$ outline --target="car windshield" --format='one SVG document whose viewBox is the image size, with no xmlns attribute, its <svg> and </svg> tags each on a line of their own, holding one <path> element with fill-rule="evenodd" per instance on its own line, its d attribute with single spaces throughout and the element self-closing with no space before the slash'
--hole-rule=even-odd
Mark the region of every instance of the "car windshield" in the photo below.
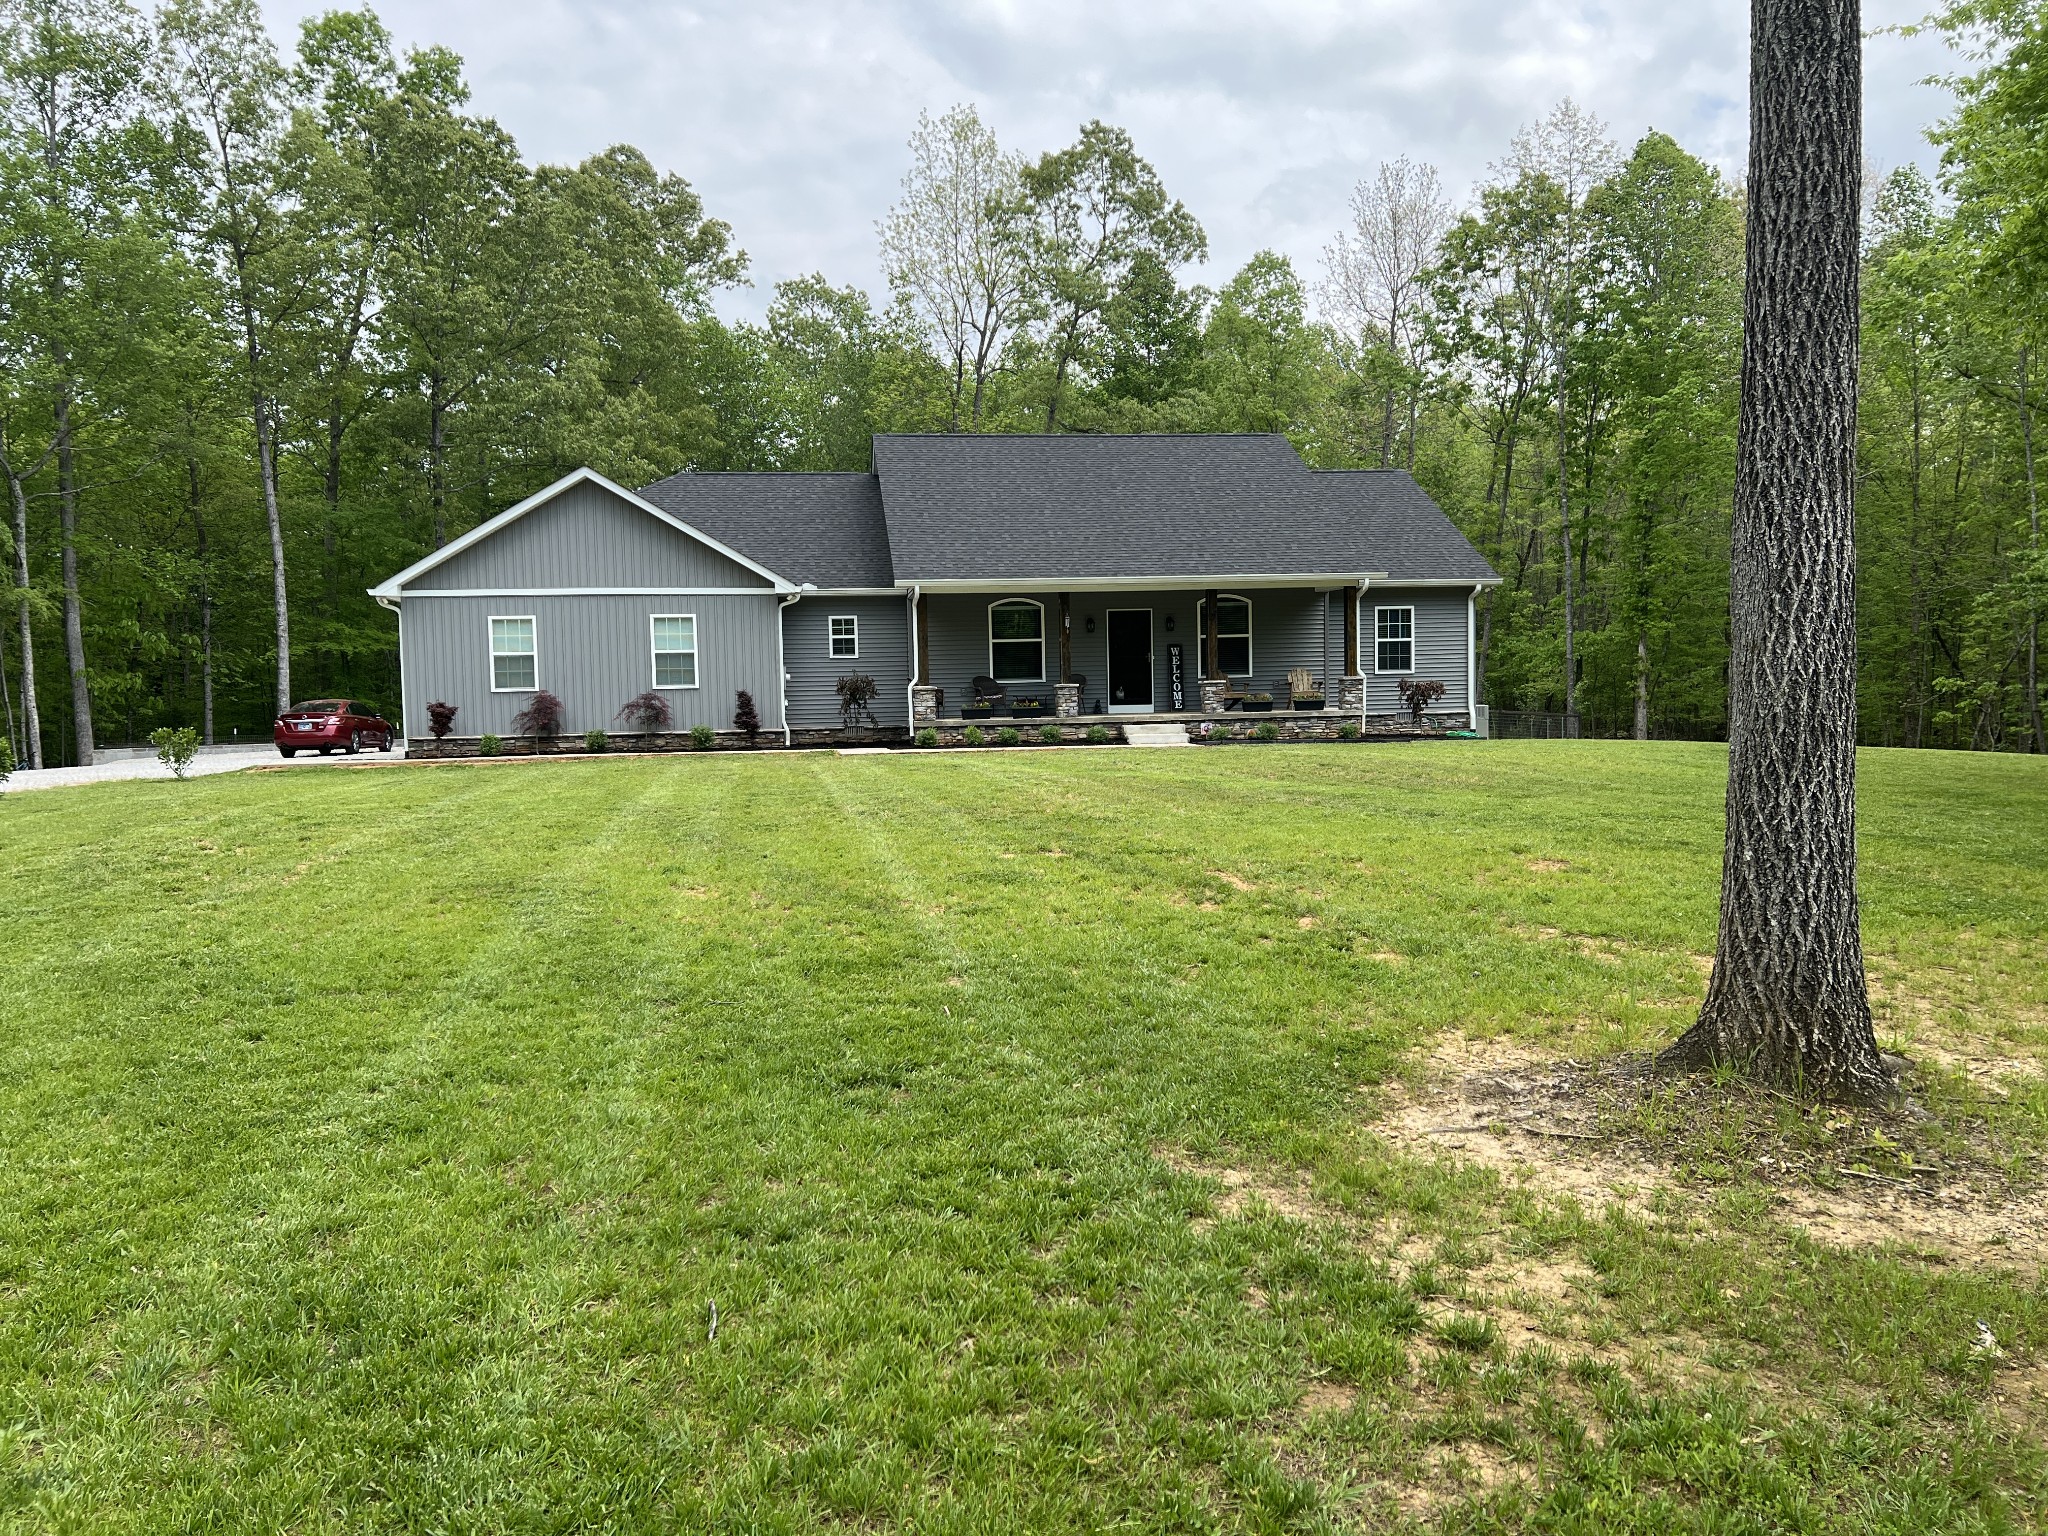
<svg viewBox="0 0 2048 1536">
<path fill-rule="evenodd" d="M 320 713 L 327 714 L 348 712 L 345 701 L 335 700 L 314 700 L 294 705 L 292 713 Z"/>
</svg>

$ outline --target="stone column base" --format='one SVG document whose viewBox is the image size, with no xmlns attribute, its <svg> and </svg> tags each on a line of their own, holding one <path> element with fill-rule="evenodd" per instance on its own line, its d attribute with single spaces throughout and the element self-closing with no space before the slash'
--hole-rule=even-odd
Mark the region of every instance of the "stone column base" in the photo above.
<svg viewBox="0 0 2048 1536">
<path fill-rule="evenodd" d="M 1361 675 L 1340 678 L 1335 707 L 1341 713 L 1363 715 L 1365 700 L 1365 678 Z"/>
<path fill-rule="evenodd" d="M 1221 714 L 1225 711 L 1224 697 L 1228 687 L 1228 680 L 1203 678 L 1199 683 L 1201 707 L 1203 714 Z"/>
<path fill-rule="evenodd" d="M 939 720 L 944 691 L 935 685 L 921 684 L 913 686 L 911 696 L 912 720 L 913 729 Z"/>
<path fill-rule="evenodd" d="M 1073 717 L 1081 714 L 1080 703 L 1081 685 L 1077 683 L 1061 682 L 1054 685 L 1055 703 L 1055 715 L 1059 717 Z"/>
</svg>

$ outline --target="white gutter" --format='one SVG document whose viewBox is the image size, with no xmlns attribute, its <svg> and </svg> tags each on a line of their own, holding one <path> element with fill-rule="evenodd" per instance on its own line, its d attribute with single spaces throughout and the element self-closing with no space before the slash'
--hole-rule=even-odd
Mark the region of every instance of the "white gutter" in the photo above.
<svg viewBox="0 0 2048 1536">
<path fill-rule="evenodd" d="M 408 711 L 408 702 L 405 696 L 405 672 L 403 654 L 403 622 L 399 598 L 379 594 L 373 591 L 371 595 L 377 604 L 400 617 L 399 642 L 399 651 L 401 694 L 400 706 L 401 718 L 401 731 L 410 739 L 409 726 L 406 718 Z"/>
<path fill-rule="evenodd" d="M 788 608 L 800 601 L 805 592 L 813 589 L 808 585 L 779 599 L 777 613 L 777 658 L 781 716 L 786 749 L 794 744 L 788 714 L 788 675 L 786 670 L 784 617 Z"/>
<path fill-rule="evenodd" d="M 1481 585 L 1475 582 L 1472 593 L 1468 595 L 1468 625 L 1467 630 L 1468 652 L 1467 705 L 1468 721 L 1476 728 L 1478 702 L 1476 695 L 1476 597 L 1482 589 Z"/>
<path fill-rule="evenodd" d="M 909 646 L 908 669 L 910 680 L 907 690 L 907 718 L 910 736 L 914 739 L 918 728 L 915 713 L 916 689 L 919 683 L 917 660 L 918 654 L 918 612 L 921 590 L 918 584 L 911 583 L 908 590 L 909 620 L 908 626 Z"/>
</svg>

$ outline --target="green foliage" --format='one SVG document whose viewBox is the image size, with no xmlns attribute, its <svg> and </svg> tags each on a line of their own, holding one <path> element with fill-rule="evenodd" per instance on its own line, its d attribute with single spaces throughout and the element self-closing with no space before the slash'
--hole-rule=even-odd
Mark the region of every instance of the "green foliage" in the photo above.
<svg viewBox="0 0 2048 1536">
<path fill-rule="evenodd" d="M 485 757 L 493 757 L 501 755 L 503 751 L 503 740 L 495 733 L 485 733 L 479 738 L 478 755 Z"/>
<path fill-rule="evenodd" d="M 1338 727 L 1337 733 L 1340 740 L 1353 741 L 1360 739 L 1363 731 L 1358 721 L 1346 719 Z"/>
<path fill-rule="evenodd" d="M 5 736 L 0 736 L 0 784 L 4 784 L 16 769 L 17 764 L 11 742 Z"/>
<path fill-rule="evenodd" d="M 1251 734 L 1256 739 L 1262 742 L 1273 742 L 1279 740 L 1280 734 L 1279 726 L 1275 722 L 1267 721 L 1261 723 L 1254 727 Z"/>
<path fill-rule="evenodd" d="M 1110 734 L 1107 728 L 1100 724 L 1095 724 L 1088 727 L 1086 734 L 1086 740 L 1091 744 L 1107 744 L 1110 740 Z"/>
<path fill-rule="evenodd" d="M 592 753 L 603 753 L 609 749 L 609 737 L 602 729 L 592 728 L 584 733 L 583 739 L 585 750 Z"/>
<path fill-rule="evenodd" d="M 966 746 L 977 747 L 983 745 L 986 739 L 985 734 L 979 725 L 968 724 L 963 732 L 963 741 Z"/>
<path fill-rule="evenodd" d="M 1023 739 L 1020 731 L 1016 727 L 1006 726 L 999 729 L 996 734 L 996 739 L 999 745 L 1008 747 L 1020 745 Z"/>
<path fill-rule="evenodd" d="M 715 745 L 716 735 L 714 728 L 708 724 L 700 723 L 692 727 L 689 733 L 694 750 L 710 750 Z"/>
<path fill-rule="evenodd" d="M 1038 736 L 1041 741 L 1048 744 L 1058 744 L 1062 739 L 1061 727 L 1049 723 L 1039 728 Z"/>
<path fill-rule="evenodd" d="M 200 744 L 199 731 L 189 727 L 161 727 L 151 733 L 148 743 L 156 749 L 159 762 L 171 770 L 176 778 L 183 779 L 197 754 Z"/>
<path fill-rule="evenodd" d="M 935 728 L 927 726 L 918 730 L 914 738 L 915 744 L 922 748 L 929 748 L 936 747 L 939 743 L 939 735 Z"/>
</svg>

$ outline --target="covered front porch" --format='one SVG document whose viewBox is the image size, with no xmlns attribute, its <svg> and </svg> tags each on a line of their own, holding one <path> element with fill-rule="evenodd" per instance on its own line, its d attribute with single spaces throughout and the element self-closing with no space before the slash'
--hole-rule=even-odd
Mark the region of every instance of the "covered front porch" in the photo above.
<svg viewBox="0 0 2048 1536">
<path fill-rule="evenodd" d="M 989 722 L 1002 725 L 1114 723 L 1138 716 L 1162 723 L 1241 714 L 1248 718 L 1362 716 L 1366 683 L 1359 664 L 1358 586 L 1238 583 L 1229 586 L 1041 590 L 1031 587 L 919 591 L 913 606 L 912 728 Z"/>
</svg>

